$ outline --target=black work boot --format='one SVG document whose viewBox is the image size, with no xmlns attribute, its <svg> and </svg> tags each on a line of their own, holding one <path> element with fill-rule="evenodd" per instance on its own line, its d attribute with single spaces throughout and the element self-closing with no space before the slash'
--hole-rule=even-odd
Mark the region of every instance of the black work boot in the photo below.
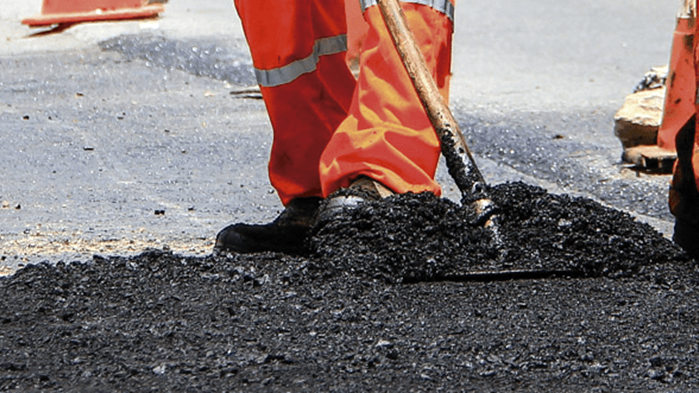
<svg viewBox="0 0 699 393">
<path fill-rule="evenodd" d="M 679 245 L 694 259 L 699 259 L 699 194 L 695 180 L 695 175 L 692 163 L 692 156 L 695 152 L 695 115 L 680 129 L 676 137 L 677 159 L 672 178 L 669 195 L 669 201 L 670 209 L 676 220 L 674 229 L 673 240 Z"/>
<path fill-rule="evenodd" d="M 379 182 L 372 179 L 366 176 L 361 176 L 351 182 L 350 186 L 335 193 L 328 198 L 322 205 L 318 212 L 316 221 L 316 225 L 325 223 L 333 219 L 344 210 L 353 209 L 357 207 L 362 203 L 366 201 L 377 201 L 381 199 L 395 194 L 394 192 Z"/>
<path fill-rule="evenodd" d="M 306 236 L 314 222 L 314 218 L 322 199 L 318 197 L 311 197 L 307 198 L 298 198 L 291 201 L 280 215 L 271 223 L 260 225 L 254 225 L 239 223 L 228 226 L 218 233 L 214 251 L 245 253 L 251 253 L 269 251 L 293 254 L 303 254 Z"/>
</svg>

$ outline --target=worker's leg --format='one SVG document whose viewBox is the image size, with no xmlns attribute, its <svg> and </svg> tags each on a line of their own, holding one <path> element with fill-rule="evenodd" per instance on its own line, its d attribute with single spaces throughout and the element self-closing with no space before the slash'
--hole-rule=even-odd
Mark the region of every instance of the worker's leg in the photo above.
<svg viewBox="0 0 699 393">
<path fill-rule="evenodd" d="M 675 141 L 678 158 L 675 165 L 669 195 L 669 203 L 671 212 L 676 217 L 673 239 L 693 257 L 699 258 L 699 135 L 696 131 L 699 118 L 696 114 L 699 109 L 699 102 L 695 102 L 695 114 L 678 132 Z M 699 81 L 699 24 L 696 24 L 694 36 L 694 62 L 696 81 Z"/>
<path fill-rule="evenodd" d="M 673 239 L 691 255 L 699 258 L 699 191 L 697 187 L 697 173 L 699 173 L 699 141 L 696 134 L 696 114 L 679 131 L 675 140 L 678 158 L 675 164 L 669 195 L 670 210 L 676 219 Z"/>
<path fill-rule="evenodd" d="M 364 16 L 370 27 L 362 48 L 359 78 L 348 117 L 338 128 L 322 156 L 320 172 L 324 195 L 329 194 L 342 187 L 347 187 L 354 178 L 365 175 L 379 181 L 397 193 L 430 191 L 438 194 L 442 191 L 434 178 L 440 152 L 438 140 L 390 37 L 377 6 L 371 4 L 371 0 L 363 0 L 365 8 Z M 446 0 L 441 5 L 427 6 L 404 1 L 402 5 L 410 27 L 441 90 L 446 97 L 450 72 L 453 4 Z"/>
<path fill-rule="evenodd" d="M 317 211 L 322 193 L 318 171 L 320 156 L 335 129 L 347 115 L 355 83 L 345 61 L 346 41 L 346 25 L 343 0 L 235 0 L 252 55 L 256 74 L 274 131 L 274 139 L 269 166 L 270 179 L 285 206 L 284 211 L 272 222 L 264 225 L 234 224 L 223 229 L 217 236 L 215 249 L 244 253 L 265 251 L 302 252 L 305 237 Z"/>
<path fill-rule="evenodd" d="M 296 197 L 322 196 L 318 170 L 320 155 L 340 122 L 346 118 L 355 85 L 355 81 L 345 62 L 346 40 L 346 24 L 343 0 L 235 0 L 235 4 L 242 21 L 253 59 L 253 64 L 274 131 L 274 138 L 269 166 L 270 179 L 285 206 Z"/>
</svg>

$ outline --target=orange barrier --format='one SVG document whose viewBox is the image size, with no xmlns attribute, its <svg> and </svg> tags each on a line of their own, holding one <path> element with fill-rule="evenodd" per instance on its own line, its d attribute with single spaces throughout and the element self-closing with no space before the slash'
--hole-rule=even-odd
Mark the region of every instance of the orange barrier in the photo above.
<svg viewBox="0 0 699 393">
<path fill-rule="evenodd" d="M 658 132 L 657 143 L 659 147 L 666 150 L 675 151 L 675 138 L 679 130 L 695 112 L 695 92 L 696 88 L 694 66 L 694 55 L 693 42 L 695 21 L 692 2 L 687 0 L 683 10 L 678 17 L 671 50 L 671 55 L 666 83 L 666 92 L 664 104 L 662 121 Z"/>
<path fill-rule="evenodd" d="M 133 19 L 153 17 L 165 11 L 163 4 L 148 4 L 146 0 L 44 0 L 41 13 L 35 16 L 22 20 L 22 23 L 32 27 L 47 26 L 56 24 L 128 19 Z"/>
</svg>

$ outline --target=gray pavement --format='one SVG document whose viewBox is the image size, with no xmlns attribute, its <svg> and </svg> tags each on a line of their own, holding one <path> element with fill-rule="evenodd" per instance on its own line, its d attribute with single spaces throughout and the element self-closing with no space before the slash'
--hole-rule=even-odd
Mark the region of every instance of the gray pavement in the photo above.
<svg viewBox="0 0 699 393">
<path fill-rule="evenodd" d="M 31 262 L 90 259 L 94 255 L 129 255 L 151 248 L 169 248 L 181 254 L 209 254 L 215 233 L 230 221 L 265 222 L 282 208 L 266 177 L 266 163 L 272 135 L 262 101 L 231 96 L 230 92 L 250 84 L 249 58 L 240 25 L 230 0 L 170 1 L 158 20 L 80 24 L 55 34 L 41 34 L 20 24 L 20 19 L 39 12 L 42 2 L 0 0 L 0 181 L 0 266 L 9 272 Z M 672 222 L 665 206 L 668 177 L 634 172 L 620 164 L 621 146 L 613 135 L 613 114 L 649 67 L 666 64 L 679 2 L 659 2 L 647 0 L 557 2 L 546 0 L 521 2 L 500 0 L 485 2 L 459 2 L 457 7 L 451 102 L 487 178 L 494 183 L 519 179 L 558 192 L 587 196 L 635 215 L 669 236 Z M 458 193 L 442 165 L 438 175 L 447 197 L 458 200 Z"/>
</svg>

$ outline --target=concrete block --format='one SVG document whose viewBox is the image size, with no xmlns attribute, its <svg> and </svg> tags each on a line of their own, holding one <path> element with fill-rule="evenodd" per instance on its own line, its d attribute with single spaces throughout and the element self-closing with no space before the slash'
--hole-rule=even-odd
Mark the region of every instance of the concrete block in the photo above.
<svg viewBox="0 0 699 393">
<path fill-rule="evenodd" d="M 624 149 L 640 145 L 656 145 L 657 141 L 657 133 L 662 120 L 663 106 L 665 94 L 665 86 L 659 88 L 648 90 L 642 90 L 627 96 L 623 105 L 615 115 L 614 120 L 615 124 L 614 131 L 615 135 L 619 138 Z"/>
</svg>

